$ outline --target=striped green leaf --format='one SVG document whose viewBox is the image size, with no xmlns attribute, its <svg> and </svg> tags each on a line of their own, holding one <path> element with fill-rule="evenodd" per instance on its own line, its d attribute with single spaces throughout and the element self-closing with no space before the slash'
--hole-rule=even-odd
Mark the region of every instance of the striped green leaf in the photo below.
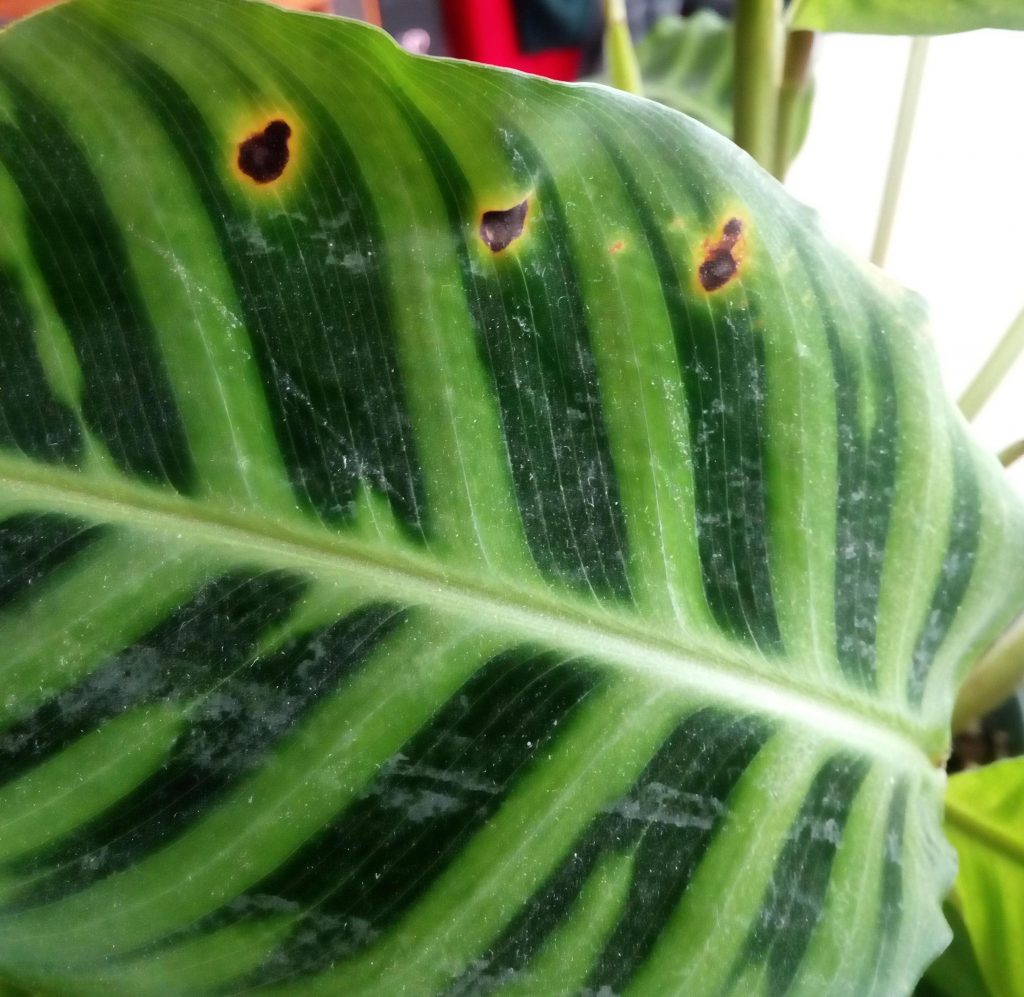
<svg viewBox="0 0 1024 997">
<path fill-rule="evenodd" d="M 987 28 L 1024 29 L 1024 7 L 1019 0 L 891 0 L 795 0 L 792 10 L 792 21 L 796 27 L 815 30 L 880 34 L 937 35 Z"/>
<path fill-rule="evenodd" d="M 1024 605 L 1024 518 L 993 460 L 975 450 L 940 388 L 917 300 L 828 246 L 812 217 L 725 139 L 667 109 L 598 87 L 569 87 L 473 66 L 410 58 L 375 30 L 238 0 L 72 0 L 0 36 L 0 973 L 7 982 L 53 994 L 323 993 L 328 994 L 905 994 L 948 938 L 939 907 L 954 865 L 939 824 L 950 701 L 966 664 Z"/>
</svg>

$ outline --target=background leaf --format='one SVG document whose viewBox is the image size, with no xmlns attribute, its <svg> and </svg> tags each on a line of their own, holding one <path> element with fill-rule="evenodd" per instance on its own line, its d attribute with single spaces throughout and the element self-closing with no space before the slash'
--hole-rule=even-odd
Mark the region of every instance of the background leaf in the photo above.
<svg viewBox="0 0 1024 997">
<path fill-rule="evenodd" d="M 1024 759 L 1012 759 L 953 775 L 947 791 L 946 832 L 957 850 L 959 867 L 953 899 L 960 917 L 955 936 L 955 952 L 948 964 L 967 969 L 973 959 L 990 993 L 1007 997 L 1023 993 L 1024 959 L 1018 943 L 1024 924 Z M 949 980 L 939 965 L 929 976 Z"/>
<path fill-rule="evenodd" d="M 731 22 L 708 8 L 687 17 L 673 16 L 662 17 L 636 46 L 646 96 L 691 116 L 726 136 L 732 137 L 733 63 L 733 34 Z"/>
<path fill-rule="evenodd" d="M 929 0 L 923 3 L 916 0 L 795 0 L 791 16 L 794 27 L 815 30 L 880 34 L 937 35 L 987 28 L 1024 29 L 1024 7 L 1016 0 Z"/>
<path fill-rule="evenodd" d="M 964 668 L 1024 604 L 1024 515 L 994 460 L 976 450 L 940 389 L 918 300 L 827 245 L 813 217 L 724 139 L 668 109 L 608 91 L 406 56 L 379 31 L 235 0 L 72 0 L 0 37 L 0 483 L 0 969 L 12 983 L 62 993 L 342 992 L 346 994 L 524 993 L 891 994 L 907 992 L 949 937 L 939 907 L 953 868 L 938 822 L 952 695 Z"/>
</svg>

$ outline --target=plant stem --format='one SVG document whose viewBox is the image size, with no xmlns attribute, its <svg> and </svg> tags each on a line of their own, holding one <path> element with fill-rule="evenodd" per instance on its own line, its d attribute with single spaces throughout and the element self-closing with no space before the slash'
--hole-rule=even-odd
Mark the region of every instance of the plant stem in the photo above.
<svg viewBox="0 0 1024 997">
<path fill-rule="evenodd" d="M 912 41 L 882 201 L 871 254 L 871 261 L 881 267 L 884 263 L 891 236 L 917 110 L 928 50 L 928 38 L 916 37 Z"/>
<path fill-rule="evenodd" d="M 801 99 L 806 93 L 810 80 L 810 65 L 815 36 L 813 31 L 795 30 L 788 33 L 781 85 L 779 89 L 774 146 L 773 174 L 782 181 L 793 157 Z"/>
<path fill-rule="evenodd" d="M 1008 468 L 1019 459 L 1024 458 L 1024 439 L 1021 439 L 1007 447 L 999 453 L 999 459 L 1003 466 Z"/>
<path fill-rule="evenodd" d="M 782 9 L 781 0 L 738 0 L 735 18 L 735 62 L 734 141 L 768 170 L 774 166 L 775 123 L 779 74 L 779 37 Z"/>
<path fill-rule="evenodd" d="M 972 723 L 1003 702 L 1010 696 L 1024 678 L 1024 614 L 1014 623 L 981 658 L 967 677 L 958 694 L 953 713 L 953 731 L 958 732 L 969 727 Z"/>
<path fill-rule="evenodd" d="M 642 79 L 636 54 L 629 28 L 625 0 L 605 0 L 605 26 L 604 43 L 605 57 L 611 83 L 616 88 L 633 94 L 642 95 L 643 91 Z"/>
<path fill-rule="evenodd" d="M 981 410 L 1024 349 L 1024 309 L 1022 309 L 960 398 L 959 405 L 967 420 L 973 420 Z"/>
</svg>

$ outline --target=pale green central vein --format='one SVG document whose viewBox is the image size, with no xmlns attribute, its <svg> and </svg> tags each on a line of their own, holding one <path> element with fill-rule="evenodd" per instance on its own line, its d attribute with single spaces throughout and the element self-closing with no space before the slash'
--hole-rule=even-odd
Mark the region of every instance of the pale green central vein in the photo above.
<svg viewBox="0 0 1024 997">
<path fill-rule="evenodd" d="M 255 564 L 302 569 L 324 579 L 363 583 L 378 596 L 436 608 L 467 619 L 484 620 L 571 653 L 591 655 L 624 672 L 657 680 L 679 694 L 715 700 L 749 711 L 771 715 L 814 731 L 821 737 L 917 770 L 943 751 L 942 735 L 838 684 L 827 692 L 789 680 L 781 671 L 774 673 L 741 659 L 725 641 L 680 640 L 678 635 L 651 634 L 649 623 L 566 595 L 517 588 L 507 579 L 486 579 L 426 557 L 412 548 L 383 547 L 293 521 L 266 521 L 114 477 L 94 478 L 3 454 L 0 458 L 0 494 L 27 507 L 59 511 L 99 522 L 121 524 L 187 546 L 211 545 Z"/>
</svg>

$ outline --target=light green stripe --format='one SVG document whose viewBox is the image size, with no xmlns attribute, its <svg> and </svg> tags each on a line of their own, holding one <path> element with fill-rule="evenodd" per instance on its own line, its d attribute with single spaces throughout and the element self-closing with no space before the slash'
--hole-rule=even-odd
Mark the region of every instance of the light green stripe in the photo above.
<svg viewBox="0 0 1024 997">
<path fill-rule="evenodd" d="M 23 218 L 24 204 L 9 174 L 0 161 L 0 218 L 18 220 L 18 224 L 5 224 L 0 230 L 0 263 L 18 275 L 25 293 L 25 300 L 32 313 L 36 345 L 41 363 L 54 396 L 78 414 L 82 392 L 81 373 L 69 338 L 49 298 L 45 284 L 35 266 Z M 0 108 L 6 98 L 0 88 Z"/>
<path fill-rule="evenodd" d="M 729 799 L 732 816 L 724 823 L 674 913 L 668 920 L 648 960 L 633 979 L 629 992 L 640 994 L 720 993 L 745 945 L 753 919 L 757 916 L 793 818 L 797 814 L 821 762 L 820 749 L 777 734 L 760 752 Z M 709 911 L 714 911 L 714 946 L 695 950 L 694 939 L 706 938 Z M 738 857 L 742 855 L 742 872 L 738 875 Z"/>
<path fill-rule="evenodd" d="M 609 855 L 598 864 L 584 886 L 565 923 L 556 928 L 539 953 L 522 974 L 500 989 L 501 997 L 571 997 L 578 994 L 585 983 L 591 966 L 601 954 L 604 944 L 618 920 L 626 900 L 634 871 L 633 864 L 634 854 Z"/>
<path fill-rule="evenodd" d="M 5 650 L 0 665 L 0 687 L 5 691 L 0 706 L 0 724 L 24 713 L 88 675 L 95 667 L 133 642 L 166 617 L 209 575 L 201 557 L 184 545 L 173 551 L 165 544 L 122 532 L 99 540 L 79 556 L 16 615 L 0 614 L 0 646 Z"/>
<path fill-rule="evenodd" d="M 893 506 L 880 593 L 880 612 L 877 641 L 879 660 L 879 695 L 894 701 L 905 696 L 916 643 L 931 610 L 931 595 L 939 581 L 948 544 L 948 522 L 953 502 L 954 480 L 946 401 L 934 369 L 931 354 L 925 355 L 923 338 L 891 336 L 886 338 L 892 351 L 899 411 L 901 460 L 897 468 Z M 895 289 L 882 285 L 882 294 L 896 294 Z M 916 598 L 908 600 L 903 593 L 914 593 Z M 915 300 L 914 309 L 923 307 Z"/>
<path fill-rule="evenodd" d="M 619 682 L 591 696 L 542 761 L 522 778 L 497 814 L 476 835 L 418 903 L 381 941 L 308 983 L 310 993 L 344 994 L 348 997 L 374 997 L 386 993 L 402 993 L 414 997 L 437 994 L 481 954 L 557 866 L 596 813 L 619 797 L 634 781 L 678 718 L 677 708 L 660 702 L 641 683 L 630 689 Z"/>
<path fill-rule="evenodd" d="M 191 997 L 226 987 L 256 969 L 293 927 L 294 918 L 278 914 L 254 923 L 241 923 L 181 942 L 150 956 L 129 960 L 108 972 L 86 969 L 67 976 L 58 967 L 52 975 L 39 975 L 40 992 L 50 997 L 107 997 L 114 994 L 136 997 Z"/>
<path fill-rule="evenodd" d="M 0 790 L 0 863 L 43 848 L 109 808 L 156 769 L 166 757 L 172 743 L 185 724 L 183 712 L 172 707 L 143 707 L 115 718 L 95 732 L 88 734 Z"/>
<path fill-rule="evenodd" d="M 696 537 L 694 497 L 686 406 L 672 329 L 664 308 L 657 269 L 643 240 L 637 237 L 635 212 L 597 136 L 585 135 L 572 138 L 571 151 L 587 167 L 557 173 L 553 178 L 569 222 L 572 256 L 581 280 L 607 424 L 628 533 L 630 583 L 639 613 L 669 630 L 684 632 L 716 631 L 704 596 Z M 544 149 L 569 153 L 568 138 L 557 122 L 562 99 L 538 105 L 529 124 L 529 134 Z M 433 99 L 437 113 L 455 95 L 441 92 Z M 494 98 L 487 88 L 480 88 L 481 97 Z M 482 106 L 476 113 L 483 118 L 487 111 Z M 690 206 L 679 205 L 681 214 Z"/>
<path fill-rule="evenodd" d="M 460 629 L 422 615 L 382 643 L 372 658 L 338 693 L 321 703 L 306 723 L 251 777 L 244 781 L 194 828 L 157 853 L 67 899 L 23 914 L 0 940 L 0 956 L 15 965 L 30 964 L 57 946 L 68 960 L 87 961 L 112 952 L 124 952 L 158 938 L 216 909 L 274 870 L 288 855 L 358 796 L 383 764 L 500 644 L 494 637 Z"/>
<path fill-rule="evenodd" d="M 886 837 L 893 786 L 890 775 L 876 768 L 869 774 L 858 793 L 857 801 L 842 832 L 842 847 L 837 851 L 821 922 L 812 937 L 794 985 L 796 993 L 812 996 L 826 992 L 837 997 L 863 997 L 870 992 L 875 974 L 879 969 L 886 972 L 890 967 L 865 964 L 861 954 L 878 950 L 881 913 L 883 860 L 888 843 Z M 925 898 L 932 887 L 931 882 L 918 883 L 905 879 L 904 903 L 918 904 L 917 888 Z M 896 988 L 882 992 L 896 993 Z"/>
<path fill-rule="evenodd" d="M 210 223 L 179 156 L 188 152 L 175 147 L 124 82 L 118 59 L 100 40 L 87 44 L 88 26 L 78 26 L 62 52 L 52 50 L 17 67 L 27 82 L 45 92 L 60 112 L 76 121 L 107 154 L 90 156 L 90 164 L 122 232 L 138 288 L 160 339 L 160 350 L 167 367 L 200 481 L 199 492 L 263 508 L 278 517 L 295 513 L 295 504 L 274 436 L 265 399 L 234 288 Z M 105 95 L 103 103 L 82 101 L 76 92 L 85 73 Z M 136 155 L 140 145 L 149 151 L 144 159 Z"/>
</svg>

